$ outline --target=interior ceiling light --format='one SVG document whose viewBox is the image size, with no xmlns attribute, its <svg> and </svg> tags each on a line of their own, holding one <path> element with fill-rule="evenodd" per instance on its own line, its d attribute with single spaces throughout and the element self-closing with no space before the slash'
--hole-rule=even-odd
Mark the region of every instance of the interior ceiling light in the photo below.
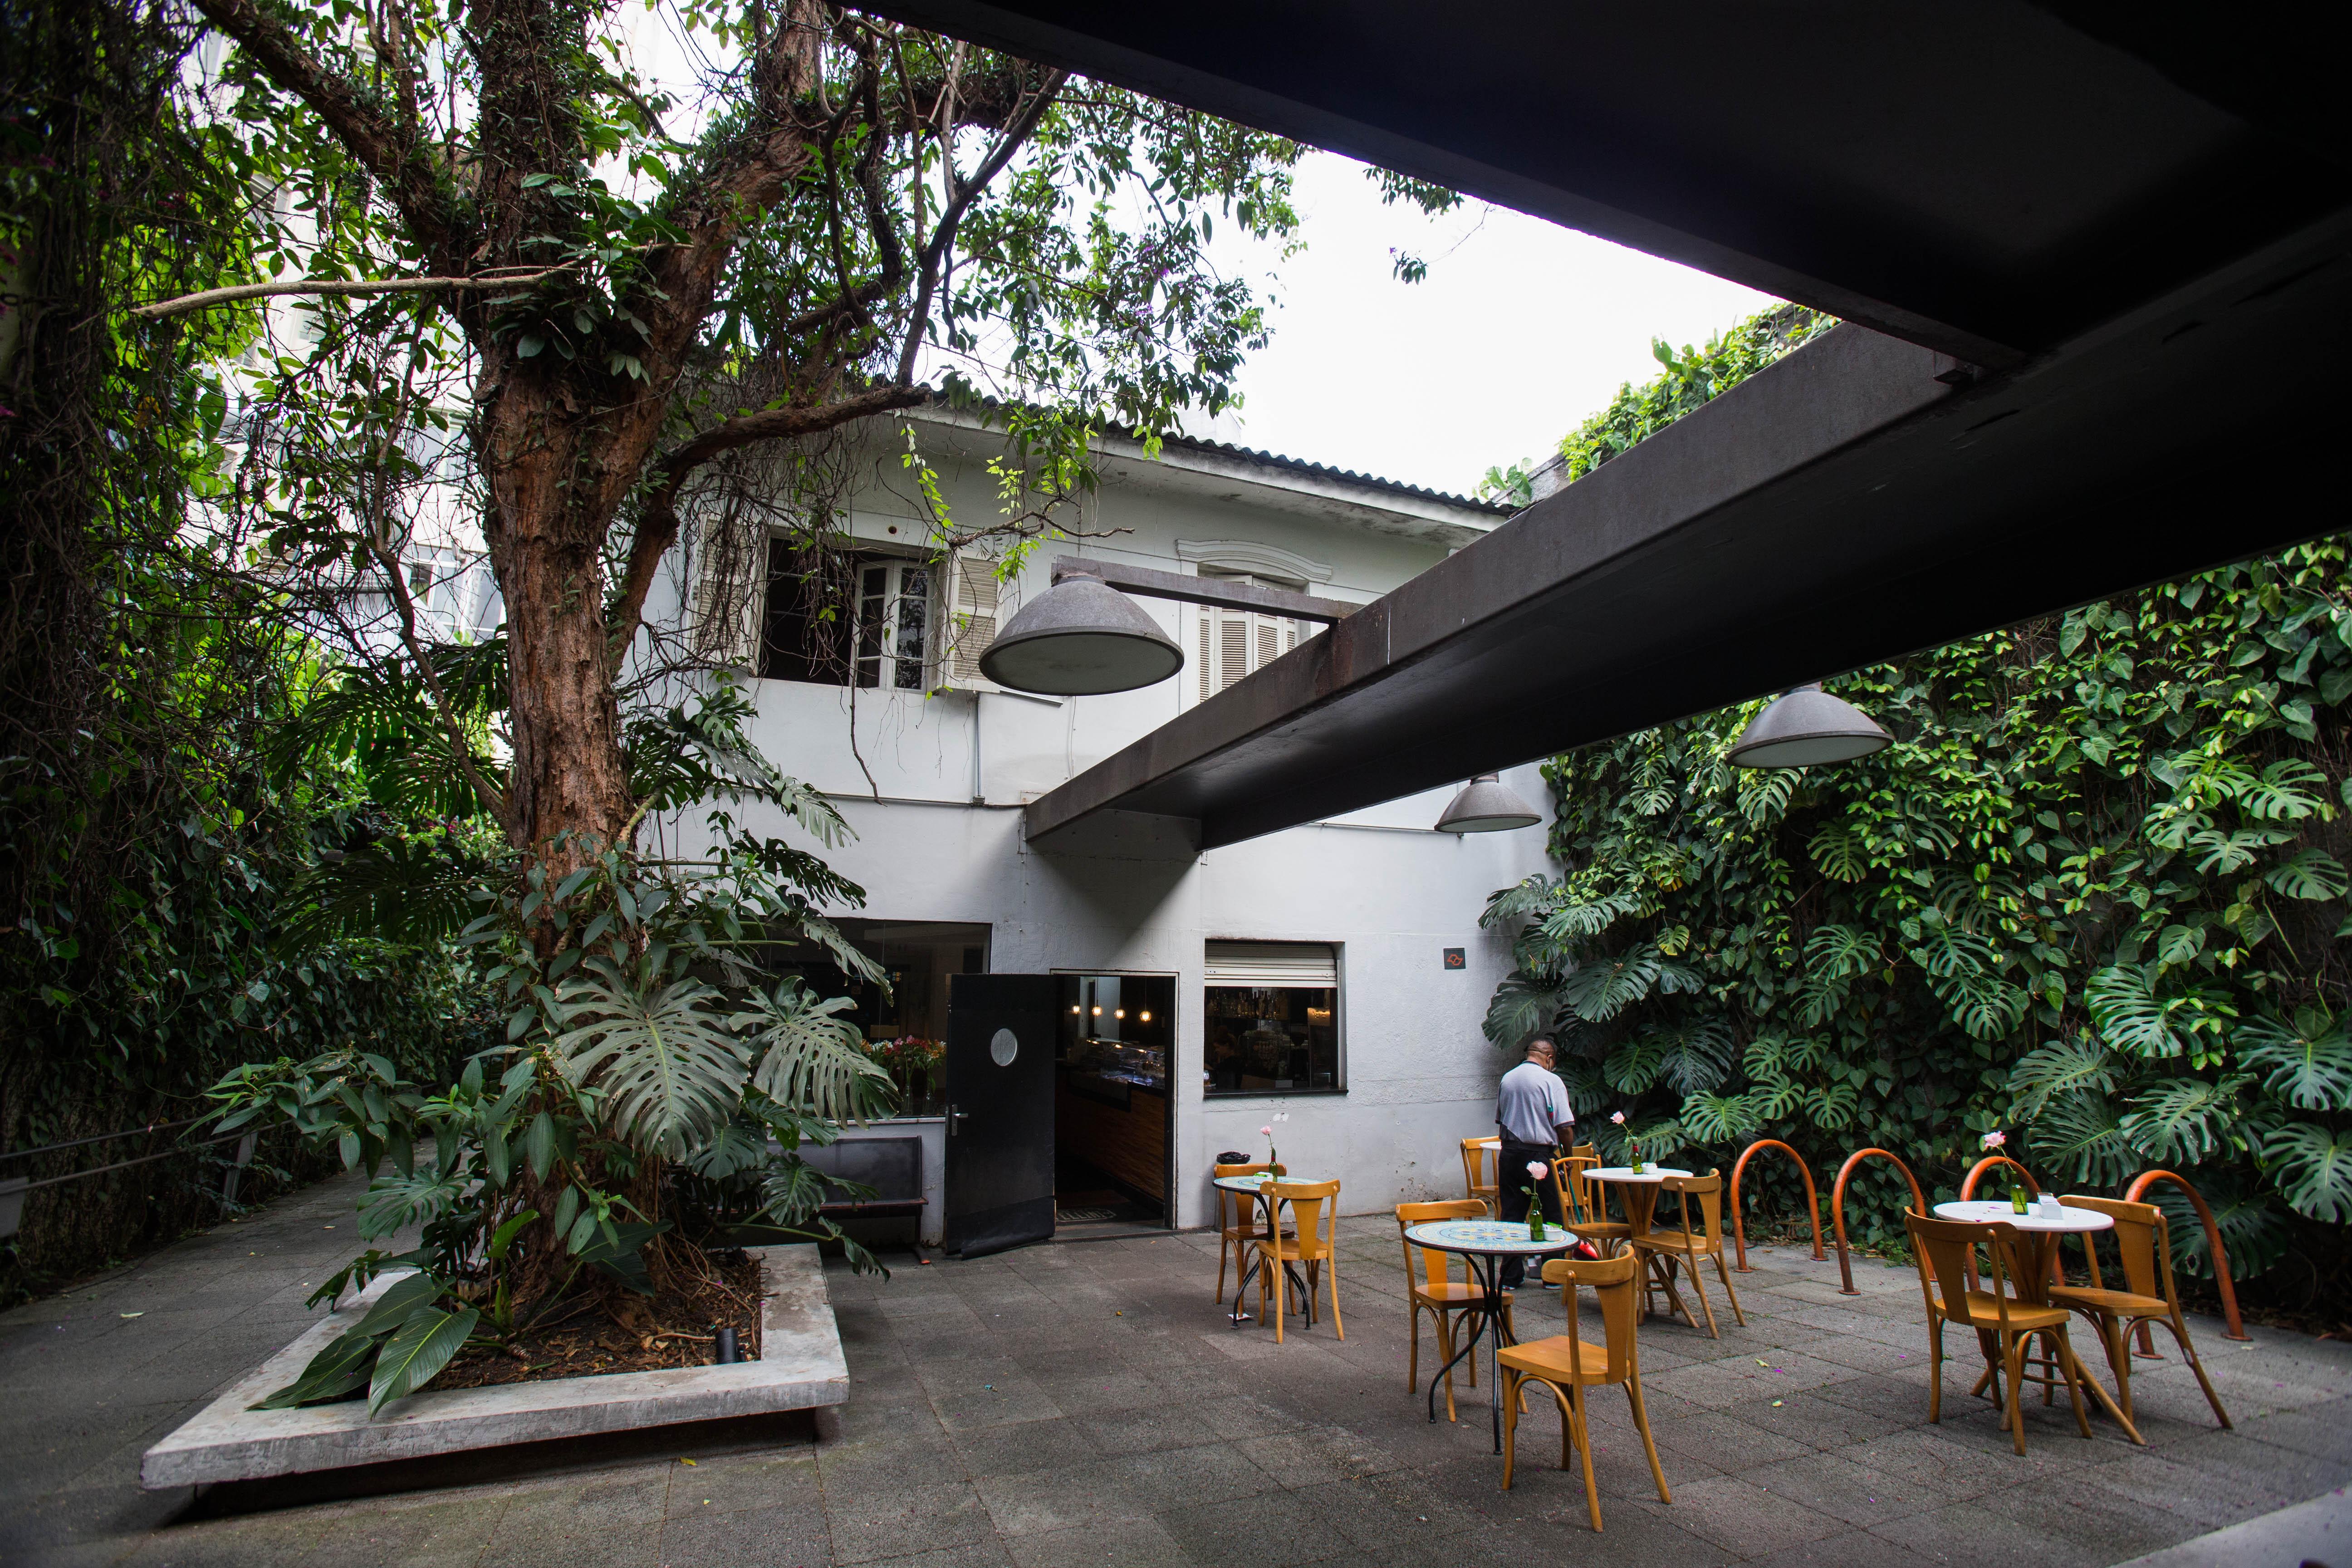
<svg viewBox="0 0 2352 1568">
<path fill-rule="evenodd" d="M 1540 815 L 1512 790 L 1501 783 L 1498 774 L 1490 773 L 1475 776 L 1451 802 L 1435 826 L 1436 830 L 1456 834 L 1504 831 L 1535 826 L 1542 820 Z"/>
<path fill-rule="evenodd" d="M 1874 753 L 1892 744 L 1892 737 L 1859 709 L 1824 691 L 1817 681 L 1788 690 L 1759 713 L 1728 752 L 1728 760 L 1738 766 L 1783 769 L 1850 761 Z"/>
<path fill-rule="evenodd" d="M 1097 578 L 1074 574 L 1066 576 L 1016 612 L 978 659 L 981 671 L 988 679 L 1013 689 L 1047 695 L 1093 695 L 1129 690 L 1153 685 L 1176 674 L 1182 665 L 1182 651 L 1139 605 Z"/>
</svg>

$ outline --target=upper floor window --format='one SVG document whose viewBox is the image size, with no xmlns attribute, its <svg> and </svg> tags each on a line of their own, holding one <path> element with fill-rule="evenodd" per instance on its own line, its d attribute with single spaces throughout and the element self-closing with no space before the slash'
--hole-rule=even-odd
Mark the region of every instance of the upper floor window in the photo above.
<svg viewBox="0 0 2352 1568">
<path fill-rule="evenodd" d="M 760 671 L 763 678 L 872 689 L 924 689 L 932 646 L 932 569 L 921 560 L 806 548 L 788 538 L 772 540 Z"/>
<path fill-rule="evenodd" d="M 1195 671 L 1198 700 L 1205 700 L 1274 660 L 1320 629 L 1320 625 L 1263 613 L 1213 606 L 1198 606 Z M 1256 574 L 1244 574 L 1202 566 L 1198 573 L 1203 577 L 1297 592 L 1306 590 L 1304 582 Z"/>
</svg>

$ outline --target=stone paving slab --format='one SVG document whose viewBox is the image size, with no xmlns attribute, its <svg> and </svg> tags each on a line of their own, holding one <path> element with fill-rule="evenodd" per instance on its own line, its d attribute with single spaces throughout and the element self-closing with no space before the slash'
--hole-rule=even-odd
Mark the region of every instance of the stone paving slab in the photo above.
<svg viewBox="0 0 2352 1568">
<path fill-rule="evenodd" d="M 2064 1405 L 2026 1407 L 2029 1455 L 2020 1459 L 1961 1363 L 1944 1368 L 1946 1420 L 1927 1425 L 1926 1342 L 1915 1272 L 1857 1258 L 1854 1298 L 1803 1248 L 1750 1248 L 1756 1271 L 1734 1278 L 1750 1322 L 1715 1340 L 1681 1323 L 1651 1321 L 1641 1338 L 1649 1409 L 1675 1501 L 1659 1501 L 1621 1394 L 1601 1390 L 1590 1406 L 1606 1532 L 1591 1534 L 1580 1474 L 1558 1471 L 1559 1420 L 1543 1404 L 1523 1420 L 1517 1484 L 1504 1493 L 1486 1430 L 1487 1387 L 1455 1381 L 1462 1422 L 1431 1424 L 1405 1378 L 1407 1310 L 1393 1219 L 1370 1215 L 1340 1223 L 1339 1295 L 1348 1337 L 1291 1320 L 1285 1342 L 1220 1315 L 1214 1237 L 1192 1235 L 1021 1249 L 970 1263 L 895 1260 L 890 1281 L 826 1271 L 851 1382 L 837 1431 L 823 1439 L 799 1416 L 484 1457 L 470 1469 L 349 1472 L 349 1490 L 139 1491 L 139 1454 L 315 1321 L 300 1299 L 350 1252 L 355 1184 L 336 1181 L 0 1320 L 0 1564 L 569 1564 L 1059 1568 L 1059 1564 L 1524 1563 L 1566 1557 L 1603 1564 L 2105 1563 L 2172 1548 L 2352 1483 L 2352 1347 L 2259 1329 L 2252 1345 L 2226 1342 L 2218 1321 L 2191 1324 L 2238 1427 L 2222 1433 L 2179 1361 L 2140 1363 L 2134 1387 L 2148 1447 L 2136 1448 L 2103 1420 L 2082 1440 Z M 1515 1307 L 1523 1336 L 1564 1329 L 1559 1294 L 1528 1288 Z"/>
</svg>

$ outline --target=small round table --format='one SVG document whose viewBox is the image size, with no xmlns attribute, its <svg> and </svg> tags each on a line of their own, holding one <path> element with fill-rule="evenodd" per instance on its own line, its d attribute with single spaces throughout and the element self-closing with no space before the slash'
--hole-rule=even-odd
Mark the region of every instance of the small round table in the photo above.
<svg viewBox="0 0 2352 1568">
<path fill-rule="evenodd" d="M 1638 1173 L 1630 1167 L 1598 1167 L 1582 1173 L 1586 1180 L 1620 1184 L 1622 1189 L 1622 1201 L 1632 1237 L 1647 1236 L 1663 1181 L 1670 1177 L 1690 1177 L 1692 1171 L 1647 1163 Z M 1653 1253 L 1647 1266 L 1665 1291 L 1673 1309 L 1689 1317 L 1688 1310 L 1682 1305 L 1675 1286 L 1679 1263 L 1672 1257 Z M 1645 1288 L 1643 1294 L 1643 1317 L 1651 1315 L 1651 1291 Z"/>
<path fill-rule="evenodd" d="M 2053 1215 L 2032 1202 L 2024 1214 L 2018 1214 L 2007 1200 L 1946 1201 L 1934 1206 L 1937 1218 L 1976 1224 L 2000 1224 L 2011 1226 L 2019 1235 L 2017 1266 L 2011 1271 L 2019 1300 L 2040 1306 L 2050 1305 L 2049 1287 L 2056 1273 L 2059 1239 L 2066 1234 L 2091 1235 L 2114 1228 L 2113 1217 L 2096 1210 L 2062 1206 Z M 2084 1367 L 2083 1379 L 2109 1415 L 2138 1443 L 2143 1441 L 2134 1424 Z M 1991 1357 L 1990 1338 L 1980 1331 L 1979 1337 L 1987 1351 L 1989 1380 Z"/>
<path fill-rule="evenodd" d="M 1213 1177 L 1213 1186 L 1253 1198 L 1265 1219 L 1265 1237 L 1275 1238 L 1277 1227 L 1274 1203 L 1267 1188 L 1276 1182 L 1293 1184 L 1301 1180 L 1288 1175 L 1278 1177 L 1264 1174 Z M 1263 1252 L 1254 1248 L 1237 1280 L 1235 1307 L 1229 1319 L 1235 1325 L 1256 1321 L 1256 1315 L 1242 1310 L 1248 1281 L 1259 1272 Z M 1286 1264 L 1284 1268 L 1286 1284 L 1302 1300 L 1301 1313 L 1311 1320 L 1313 1299 L 1306 1294 L 1304 1285 Z"/>
<path fill-rule="evenodd" d="M 1562 1255 L 1576 1244 L 1576 1237 L 1563 1226 L 1547 1224 L 1543 1241 L 1535 1240 L 1527 1223 L 1481 1219 L 1434 1221 L 1407 1227 L 1403 1237 L 1412 1245 L 1465 1257 L 1483 1290 L 1482 1300 L 1463 1309 L 1479 1319 L 1465 1342 L 1432 1379 L 1428 1395 L 1429 1420 L 1436 1422 L 1435 1394 L 1448 1373 L 1465 1356 L 1474 1354 L 1480 1338 L 1485 1336 L 1490 1342 L 1490 1412 L 1496 1453 L 1500 1454 L 1499 1353 L 1505 1332 L 1497 1271 L 1504 1258 L 1535 1258 Z"/>
</svg>

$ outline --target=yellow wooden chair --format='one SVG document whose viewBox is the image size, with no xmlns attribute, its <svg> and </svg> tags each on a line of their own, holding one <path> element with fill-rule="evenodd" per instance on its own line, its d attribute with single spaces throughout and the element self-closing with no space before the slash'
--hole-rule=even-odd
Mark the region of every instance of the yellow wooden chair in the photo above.
<svg viewBox="0 0 2352 1568">
<path fill-rule="evenodd" d="M 1220 1237 L 1220 1267 L 1215 1300 L 1222 1305 L 1227 1261 L 1230 1255 L 1235 1271 L 1237 1303 L 1250 1248 L 1265 1236 L 1257 1201 L 1241 1193 L 1212 1187 L 1217 1197 Z M 1213 1177 L 1253 1175 L 1269 1171 L 1271 1165 L 1260 1163 L 1213 1164 Z"/>
<path fill-rule="evenodd" d="M 1475 1199 L 1465 1199 L 1396 1205 L 1411 1308 L 1412 1341 L 1409 1357 L 1408 1391 L 1418 1391 L 1419 1320 L 1424 1310 L 1433 1317 L 1443 1359 L 1449 1363 L 1454 1354 L 1454 1315 L 1477 1306 L 1484 1301 L 1484 1289 L 1474 1280 L 1455 1280 L 1450 1277 L 1450 1254 L 1416 1246 L 1402 1237 L 1402 1231 L 1413 1226 L 1444 1220 L 1486 1217 L 1486 1205 Z M 1516 1339 L 1511 1314 L 1513 1292 L 1501 1292 L 1506 1334 Z M 1456 1419 L 1451 1373 L 1445 1380 L 1448 1420 Z M 1475 1390 L 1477 1370 L 1475 1354 L 1466 1358 L 1470 1387 Z"/>
<path fill-rule="evenodd" d="M 1316 1184 L 1276 1182 L 1269 1188 L 1277 1218 L 1285 1208 L 1289 1209 L 1297 1229 L 1271 1239 L 1260 1235 L 1255 1243 L 1261 1255 L 1259 1321 L 1264 1322 L 1266 1299 L 1271 1285 L 1277 1343 L 1284 1340 L 1285 1265 L 1297 1263 L 1305 1269 L 1307 1283 L 1307 1306 L 1308 1323 L 1313 1323 L 1315 1300 L 1322 1280 L 1328 1279 L 1328 1299 L 1337 1337 L 1344 1341 L 1344 1327 L 1337 1300 L 1336 1249 L 1336 1201 L 1341 1184 L 1334 1181 Z"/>
<path fill-rule="evenodd" d="M 1633 1248 L 1643 1256 L 1680 1259 L 1685 1265 L 1692 1287 L 1698 1296 L 1711 1338 L 1721 1337 L 1698 1268 L 1699 1258 L 1712 1257 L 1739 1326 L 1746 1321 L 1724 1259 L 1721 1215 L 1723 1182 L 1718 1173 L 1712 1171 L 1703 1176 L 1665 1178 L 1661 1184 L 1662 1194 L 1672 1193 L 1677 1200 L 1678 1228 L 1653 1228 L 1642 1236 L 1631 1238 Z M 1696 1199 L 1704 1232 L 1692 1225 L 1691 1200 Z M 1664 1287 L 1671 1301 L 1675 1296 L 1670 1283 Z"/>
<path fill-rule="evenodd" d="M 1468 1197 L 1482 1202 L 1489 1217 L 1499 1217 L 1499 1187 L 1496 1178 L 1495 1163 L 1500 1152 L 1491 1138 L 1466 1138 L 1460 1142 Z"/>
<path fill-rule="evenodd" d="M 1638 1364 L 1636 1276 L 1643 1266 L 1641 1258 L 1630 1254 L 1598 1261 L 1548 1261 L 1543 1268 L 1543 1279 L 1559 1285 L 1570 1332 L 1506 1348 L 1499 1352 L 1505 1426 L 1503 1489 L 1512 1487 L 1517 1430 L 1527 1382 L 1541 1382 L 1553 1394 L 1562 1419 L 1561 1469 L 1567 1469 L 1571 1447 L 1580 1454 L 1591 1524 L 1597 1533 L 1603 1529 L 1584 1394 L 1587 1386 L 1619 1384 L 1626 1389 L 1636 1429 L 1640 1434 L 1662 1502 L 1673 1501 L 1646 1416 Z M 1591 1288 L 1601 1311 L 1605 1342 L 1598 1346 L 1581 1339 L 1578 1310 L 1578 1289 Z"/>
<path fill-rule="evenodd" d="M 1940 1424 L 1942 1331 L 1947 1321 L 1978 1332 L 1995 1359 L 1994 1399 L 2011 1432 L 2016 1454 L 2024 1455 L 2022 1384 L 2028 1343 L 2037 1336 L 2044 1341 L 2069 1392 L 2082 1437 L 2092 1436 L 2081 1387 L 2084 1374 L 2066 1339 L 2070 1313 L 2063 1308 L 2036 1305 L 2000 1289 L 2017 1276 L 2016 1230 L 2011 1226 L 1940 1220 L 1906 1210 L 1905 1222 L 1919 1273 L 1931 1346 L 1930 1423 Z M 1969 1288 L 1975 1249 L 1981 1245 L 1989 1255 L 1990 1291 Z"/>
<path fill-rule="evenodd" d="M 2052 1304 L 2083 1314 L 2096 1328 L 2116 1382 L 2121 1408 L 2127 1418 L 2133 1415 L 2128 1336 L 2140 1322 L 2162 1323 L 2172 1333 L 2222 1428 L 2233 1426 L 2192 1345 L 2178 1299 L 2165 1211 L 2153 1205 L 2069 1194 L 2061 1200 L 2067 1205 L 2105 1213 L 2113 1219 L 2125 1277 L 2122 1289 L 2107 1289 L 2101 1274 L 2095 1235 L 2084 1236 L 2089 1258 L 2090 1287 L 2059 1285 L 2050 1288 Z"/>
<path fill-rule="evenodd" d="M 1601 1165 L 1601 1158 L 1586 1145 L 1569 1154 L 1557 1157 L 1552 1163 L 1564 1227 L 1605 1253 L 1614 1250 L 1630 1238 L 1633 1230 L 1629 1223 L 1606 1218 L 1604 1184 L 1589 1181 L 1583 1173 Z"/>
</svg>

